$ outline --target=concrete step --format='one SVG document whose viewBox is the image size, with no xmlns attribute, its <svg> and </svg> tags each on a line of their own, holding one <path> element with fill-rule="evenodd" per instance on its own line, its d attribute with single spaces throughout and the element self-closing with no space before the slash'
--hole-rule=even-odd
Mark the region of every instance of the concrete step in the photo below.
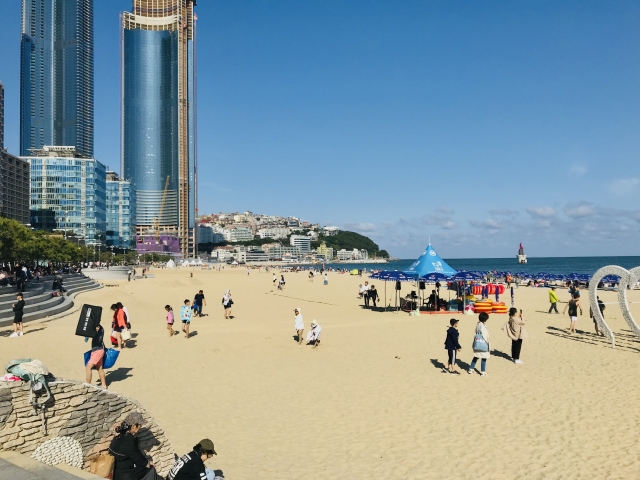
<svg viewBox="0 0 640 480">
<path fill-rule="evenodd" d="M 0 451 L 0 480 L 67 480 L 90 479 L 99 479 L 102 478 L 81 470 L 76 469 L 67 465 L 61 465 L 54 467 L 39 462 L 29 456 L 10 451 Z"/>
<path fill-rule="evenodd" d="M 70 309 L 74 306 L 74 298 L 77 294 L 88 291 L 103 288 L 103 286 L 94 282 L 84 284 L 70 288 L 64 296 L 60 297 L 50 297 L 59 301 L 57 302 L 44 302 L 37 305 L 45 305 L 41 309 L 25 313 L 23 320 L 24 323 L 32 321 L 44 319 L 64 312 Z M 13 314 L 11 310 L 11 314 L 8 318 L 0 316 L 0 327 L 13 324 Z"/>
</svg>

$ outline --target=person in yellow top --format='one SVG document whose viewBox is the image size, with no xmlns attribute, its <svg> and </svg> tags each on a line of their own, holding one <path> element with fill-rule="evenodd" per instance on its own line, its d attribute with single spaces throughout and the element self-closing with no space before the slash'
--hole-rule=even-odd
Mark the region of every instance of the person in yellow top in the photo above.
<svg viewBox="0 0 640 480">
<path fill-rule="evenodd" d="M 559 299 L 558 298 L 555 289 L 555 287 L 551 287 L 550 291 L 549 292 L 549 300 L 551 305 L 549 310 L 548 312 L 550 315 L 554 309 L 557 315 L 559 312 L 557 308 L 557 303 Z"/>
</svg>

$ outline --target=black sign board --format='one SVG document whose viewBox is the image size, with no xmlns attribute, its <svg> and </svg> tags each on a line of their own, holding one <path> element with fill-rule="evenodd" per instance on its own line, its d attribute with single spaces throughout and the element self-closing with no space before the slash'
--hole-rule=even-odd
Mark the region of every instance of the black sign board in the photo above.
<svg viewBox="0 0 640 480">
<path fill-rule="evenodd" d="M 96 328 L 100 323 L 101 319 L 102 307 L 85 304 L 82 309 L 78 324 L 76 330 L 76 335 L 84 337 L 93 337 L 97 336 Z"/>
</svg>

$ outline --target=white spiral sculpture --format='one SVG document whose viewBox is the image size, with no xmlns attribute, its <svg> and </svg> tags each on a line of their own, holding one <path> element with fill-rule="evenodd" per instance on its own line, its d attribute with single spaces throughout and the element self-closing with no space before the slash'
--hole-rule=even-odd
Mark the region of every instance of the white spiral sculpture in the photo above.
<svg viewBox="0 0 640 480">
<path fill-rule="evenodd" d="M 640 337 L 640 328 L 635 321 L 630 311 L 627 296 L 627 290 L 628 286 L 633 285 L 640 280 L 640 267 L 636 267 L 630 270 L 627 270 L 619 266 L 612 266 L 603 267 L 596 272 L 590 280 L 589 289 L 589 295 L 590 305 L 593 317 L 602 332 L 611 342 L 613 347 L 615 347 L 615 335 L 607 324 L 599 308 L 597 300 L 597 289 L 598 285 L 603 278 L 609 275 L 615 275 L 620 276 L 620 280 L 618 288 L 618 299 L 623 316 L 626 322 L 635 335 Z"/>
</svg>

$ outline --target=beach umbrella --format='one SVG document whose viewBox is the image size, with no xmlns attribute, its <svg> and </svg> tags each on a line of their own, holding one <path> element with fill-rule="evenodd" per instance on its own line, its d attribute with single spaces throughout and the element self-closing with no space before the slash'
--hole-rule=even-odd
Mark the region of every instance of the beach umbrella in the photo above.
<svg viewBox="0 0 640 480">
<path fill-rule="evenodd" d="M 467 281 L 478 280 L 482 278 L 482 275 L 481 275 L 476 272 L 459 271 L 459 272 L 449 278 L 452 280 L 462 280 Z"/>
<path fill-rule="evenodd" d="M 421 277 L 420 278 L 421 281 L 427 281 L 432 282 L 430 281 L 436 282 L 434 281 L 444 280 L 449 278 L 449 276 L 436 272 L 437 273 L 433 273 L 427 274 Z"/>
</svg>

